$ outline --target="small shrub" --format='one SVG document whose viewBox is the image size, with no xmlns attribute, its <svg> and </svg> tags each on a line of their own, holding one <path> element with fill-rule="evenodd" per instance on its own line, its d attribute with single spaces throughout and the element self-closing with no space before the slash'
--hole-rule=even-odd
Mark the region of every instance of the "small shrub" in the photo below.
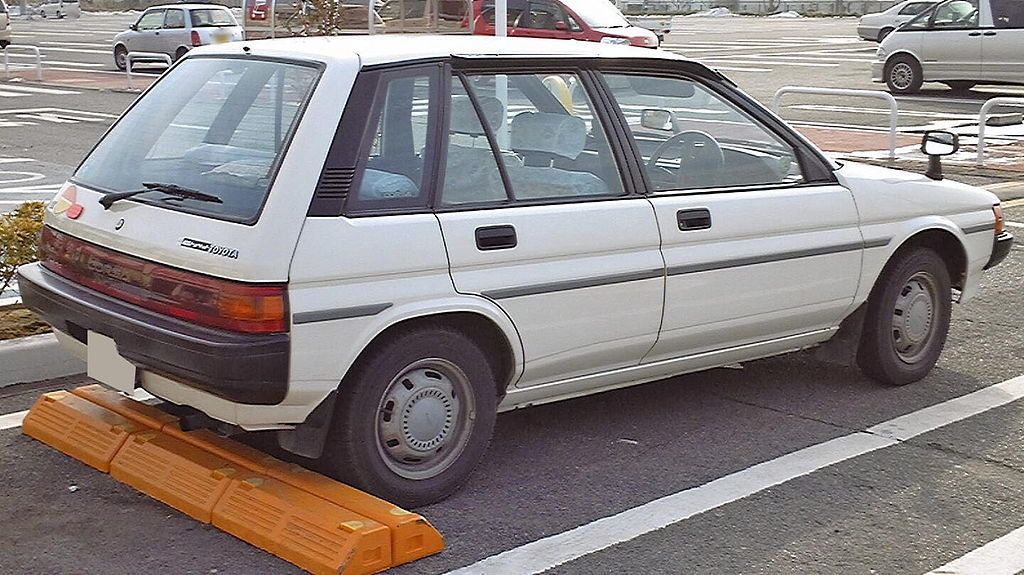
<svg viewBox="0 0 1024 575">
<path fill-rule="evenodd" d="M 44 207 L 43 202 L 27 202 L 18 207 L 14 212 L 0 215 L 0 294 L 12 285 L 15 278 L 18 267 L 36 260 L 37 252 L 37 242 L 42 226 Z"/>
</svg>

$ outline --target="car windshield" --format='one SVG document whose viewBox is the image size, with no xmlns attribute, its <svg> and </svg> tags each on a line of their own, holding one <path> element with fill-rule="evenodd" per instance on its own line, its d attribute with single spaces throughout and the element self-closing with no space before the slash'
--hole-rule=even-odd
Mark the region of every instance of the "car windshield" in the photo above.
<svg viewBox="0 0 1024 575">
<path fill-rule="evenodd" d="M 626 27 L 630 25 L 620 11 L 612 3 L 605 0 L 565 0 L 564 4 L 573 12 L 586 22 L 591 28 L 609 28 Z"/>
<path fill-rule="evenodd" d="M 170 196 L 155 190 L 141 193 L 132 199 L 172 209 L 240 222 L 256 221 L 281 158 L 320 72 L 315 66 L 249 59 L 196 57 L 179 63 L 116 123 L 72 177 L 77 184 L 106 192 L 124 192 L 148 189 L 153 182 L 195 190 L 217 197 L 222 203 Z"/>
<path fill-rule="evenodd" d="M 237 22 L 232 14 L 228 10 L 218 9 L 192 9 L 190 13 L 192 27 L 236 26 Z"/>
</svg>

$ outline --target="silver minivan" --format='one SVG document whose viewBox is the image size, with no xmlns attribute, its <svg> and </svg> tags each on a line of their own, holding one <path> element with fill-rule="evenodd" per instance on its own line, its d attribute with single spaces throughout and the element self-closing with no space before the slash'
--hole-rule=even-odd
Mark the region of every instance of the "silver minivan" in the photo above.
<svg viewBox="0 0 1024 575">
<path fill-rule="evenodd" d="M 176 61 L 193 47 L 243 40 L 243 30 L 228 7 L 209 4 L 175 4 L 156 6 L 147 9 L 129 29 L 116 35 L 114 39 L 114 60 L 118 69 L 125 69 L 127 52 L 146 52 L 166 54 Z"/>
</svg>

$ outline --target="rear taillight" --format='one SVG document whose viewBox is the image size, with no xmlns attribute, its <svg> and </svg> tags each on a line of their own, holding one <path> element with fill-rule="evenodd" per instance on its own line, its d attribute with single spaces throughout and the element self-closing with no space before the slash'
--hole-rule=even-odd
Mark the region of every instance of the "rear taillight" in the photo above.
<svg viewBox="0 0 1024 575">
<path fill-rule="evenodd" d="M 250 284 L 211 277 L 155 263 L 109 250 L 59 232 L 49 227 L 43 227 L 40 243 L 40 260 L 47 269 L 88 288 L 146 309 L 205 326 L 246 333 L 278 333 L 288 331 L 287 291 L 285 284 Z"/>
<path fill-rule="evenodd" d="M 200 36 L 198 31 L 193 30 L 191 33 L 191 45 L 194 47 L 201 46 L 202 44 Z"/>
<path fill-rule="evenodd" d="M 995 218 L 995 235 L 1000 235 L 1004 230 L 1004 220 L 1000 204 L 993 205 L 993 210 Z"/>
</svg>

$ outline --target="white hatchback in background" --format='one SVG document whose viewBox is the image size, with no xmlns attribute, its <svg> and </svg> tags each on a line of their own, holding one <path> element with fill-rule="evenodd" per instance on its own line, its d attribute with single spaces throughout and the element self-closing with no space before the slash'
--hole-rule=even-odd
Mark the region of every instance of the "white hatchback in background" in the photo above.
<svg viewBox="0 0 1024 575">
<path fill-rule="evenodd" d="M 60 19 L 65 17 L 76 18 L 81 18 L 81 9 L 78 0 L 44 0 L 46 1 L 37 8 L 38 15 L 43 18 L 47 18 L 51 17 Z"/>
<path fill-rule="evenodd" d="M 0 0 L 0 49 L 6 48 L 11 43 L 10 16 L 8 7 L 4 0 Z"/>
<path fill-rule="evenodd" d="M 877 50 L 876 59 L 872 64 L 872 77 L 875 82 L 885 82 L 891 92 L 898 94 L 916 93 L 924 82 L 943 82 L 955 90 L 966 90 L 977 84 L 1009 84 L 1024 85 L 1024 0 L 946 0 L 919 15 L 884 39 Z"/>
<path fill-rule="evenodd" d="M 983 270 L 999 263 L 1011 248 L 996 196 L 979 188 L 866 165 L 833 163 L 808 141 L 715 71 L 669 52 L 585 42 L 469 36 L 375 36 L 267 40 L 205 47 L 174 65 L 112 126 L 46 210 L 39 262 L 18 270 L 24 304 L 51 323 L 62 342 L 88 359 L 90 375 L 123 392 L 140 387 L 187 412 L 181 421 L 227 432 L 274 430 L 282 448 L 315 459 L 332 476 L 409 508 L 434 502 L 458 489 L 487 450 L 497 413 L 816 346 L 831 358 L 854 359 L 866 375 L 886 384 L 903 385 L 926 377 L 943 349 L 953 300 L 968 301 L 978 290 Z M 926 134 L 929 152 L 947 154 L 956 150 L 953 134 Z"/>
<path fill-rule="evenodd" d="M 114 63 L 122 71 L 126 66 L 126 56 L 128 52 L 146 52 L 167 54 L 175 61 L 183 56 L 193 47 L 238 41 L 244 38 L 243 28 L 239 25 L 230 9 L 216 4 L 175 4 L 149 7 L 129 29 L 116 35 L 113 41 Z"/>
<path fill-rule="evenodd" d="M 867 14 L 861 17 L 857 29 L 858 35 L 864 39 L 880 42 L 893 31 L 925 10 L 933 6 L 937 0 L 905 0 L 882 12 Z"/>
</svg>

